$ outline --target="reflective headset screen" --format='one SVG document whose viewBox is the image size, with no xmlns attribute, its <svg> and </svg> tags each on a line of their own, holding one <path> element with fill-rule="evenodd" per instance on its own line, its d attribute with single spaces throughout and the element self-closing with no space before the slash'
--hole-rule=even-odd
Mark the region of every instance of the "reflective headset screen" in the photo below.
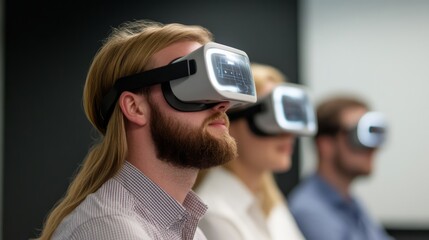
<svg viewBox="0 0 429 240">
<path fill-rule="evenodd" d="M 120 94 L 125 91 L 133 91 L 160 83 L 165 98 L 169 105 L 179 111 L 189 112 L 205 110 L 212 107 L 218 103 L 224 101 L 230 101 L 232 108 L 256 102 L 256 95 L 254 83 L 250 68 L 250 63 L 247 54 L 243 51 L 213 42 L 209 42 L 191 53 L 174 61 L 168 65 L 121 78 L 117 80 L 112 88 L 103 98 L 100 110 L 100 116 L 106 127 Z"/>
<path fill-rule="evenodd" d="M 220 51 L 216 49 L 212 49 L 211 59 L 211 65 L 214 67 L 208 70 L 213 70 L 214 77 L 213 78 L 218 80 L 214 82 L 219 84 L 218 89 L 228 90 L 248 95 L 253 95 L 255 90 L 250 83 L 249 80 L 252 79 L 251 74 L 248 68 L 248 60 L 244 56 L 236 55 L 233 57 L 234 61 L 231 61 L 231 56 L 229 57 Z"/>
<path fill-rule="evenodd" d="M 282 99 L 283 113 L 284 111 L 285 118 L 289 120 L 290 121 L 298 121 L 307 122 L 308 120 L 306 113 L 304 108 L 302 108 L 303 104 L 304 104 L 302 99 L 298 99 L 286 96 L 283 96 Z"/>
<path fill-rule="evenodd" d="M 301 86 L 293 84 L 288 84 L 284 83 L 276 87 L 265 97 L 261 99 L 255 104 L 247 108 L 229 112 L 228 115 L 231 121 L 240 118 L 246 118 L 252 132 L 259 136 L 271 136 L 286 133 L 293 133 L 298 135 L 309 136 L 314 135 L 317 130 L 317 125 L 313 106 L 310 101 L 306 90 Z"/>
</svg>

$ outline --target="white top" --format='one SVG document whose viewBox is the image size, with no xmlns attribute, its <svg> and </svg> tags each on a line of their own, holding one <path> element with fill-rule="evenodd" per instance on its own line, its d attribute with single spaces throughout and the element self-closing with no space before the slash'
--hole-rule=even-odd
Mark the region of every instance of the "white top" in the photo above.
<svg viewBox="0 0 429 240">
<path fill-rule="evenodd" d="M 196 191 L 208 206 L 208 210 L 198 225 L 202 229 L 208 240 L 222 240 L 226 239 L 243 240 L 282 240 L 286 239 L 295 240 L 299 240 L 304 239 L 286 205 L 287 204 L 280 204 L 273 209 L 267 220 L 264 216 L 258 200 L 238 178 L 221 167 L 216 167 L 209 171 L 204 180 Z"/>
</svg>

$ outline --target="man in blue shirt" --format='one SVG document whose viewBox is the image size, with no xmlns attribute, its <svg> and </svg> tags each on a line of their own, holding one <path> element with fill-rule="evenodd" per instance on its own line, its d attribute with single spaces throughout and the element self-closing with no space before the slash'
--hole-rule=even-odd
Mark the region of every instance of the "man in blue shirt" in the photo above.
<svg viewBox="0 0 429 240">
<path fill-rule="evenodd" d="M 360 239 L 364 240 L 381 239 L 391 239 L 379 224 L 373 221 L 355 198 L 350 194 L 350 186 L 357 177 L 369 175 L 372 171 L 374 155 L 379 145 L 364 146 L 366 140 L 356 140 L 357 127 L 368 112 L 368 106 L 363 102 L 357 99 L 346 97 L 337 97 L 325 101 L 318 106 L 317 111 L 319 130 L 315 138 L 315 145 L 317 149 L 318 159 L 317 172 L 305 180 L 292 191 L 289 201 L 290 210 L 296 219 L 298 225 L 307 240 L 315 239 L 320 240 L 345 240 Z M 364 123 L 369 126 L 372 120 L 367 118 L 370 123 Z M 368 139 L 370 142 L 375 139 Z"/>
</svg>

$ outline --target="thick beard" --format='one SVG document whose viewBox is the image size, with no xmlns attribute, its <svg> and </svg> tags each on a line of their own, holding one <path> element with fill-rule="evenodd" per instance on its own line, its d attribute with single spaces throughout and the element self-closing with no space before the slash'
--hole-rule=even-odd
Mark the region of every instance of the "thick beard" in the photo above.
<svg viewBox="0 0 429 240">
<path fill-rule="evenodd" d="M 217 113 L 206 119 L 200 128 L 192 128 L 191 126 L 185 125 L 161 113 L 157 106 L 153 103 L 150 98 L 149 103 L 151 110 L 151 118 L 150 125 L 152 137 L 156 148 L 158 158 L 163 161 L 178 167 L 188 168 L 205 169 L 223 164 L 237 157 L 237 148 L 235 140 L 227 132 L 221 137 L 217 138 L 211 135 L 207 130 L 207 124 L 215 119 L 224 118 L 229 121 L 225 113 Z"/>
</svg>

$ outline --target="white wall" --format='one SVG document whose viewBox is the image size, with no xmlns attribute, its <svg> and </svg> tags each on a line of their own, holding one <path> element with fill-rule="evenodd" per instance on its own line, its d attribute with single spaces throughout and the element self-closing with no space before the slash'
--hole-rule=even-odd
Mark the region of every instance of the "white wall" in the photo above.
<svg viewBox="0 0 429 240">
<path fill-rule="evenodd" d="M 4 84 L 5 80 L 4 73 L 4 29 L 4 17 L 5 15 L 3 10 L 4 8 L 4 1 L 0 0 L 0 239 L 2 239 L 3 233 L 3 165 L 4 161 L 3 157 L 4 155 L 3 149 L 4 139 L 4 133 L 3 129 L 4 123 L 4 101 L 3 103 L 4 95 Z"/>
<path fill-rule="evenodd" d="M 326 96 L 339 92 L 347 92 L 367 99 L 372 108 L 383 112 L 387 115 L 390 125 L 389 139 L 385 147 L 377 154 L 374 174 L 369 178 L 361 180 L 354 186 L 354 190 L 368 208 L 374 217 L 391 227 L 408 228 L 429 227 L 429 72 L 429 1 L 421 0 L 355 0 L 351 1 L 337 0 L 306 0 L 301 2 L 301 67 L 300 72 L 303 83 L 309 85 L 314 92 L 315 102 Z M 302 176 L 307 174 L 316 166 L 311 142 L 307 138 L 302 149 Z"/>
</svg>

